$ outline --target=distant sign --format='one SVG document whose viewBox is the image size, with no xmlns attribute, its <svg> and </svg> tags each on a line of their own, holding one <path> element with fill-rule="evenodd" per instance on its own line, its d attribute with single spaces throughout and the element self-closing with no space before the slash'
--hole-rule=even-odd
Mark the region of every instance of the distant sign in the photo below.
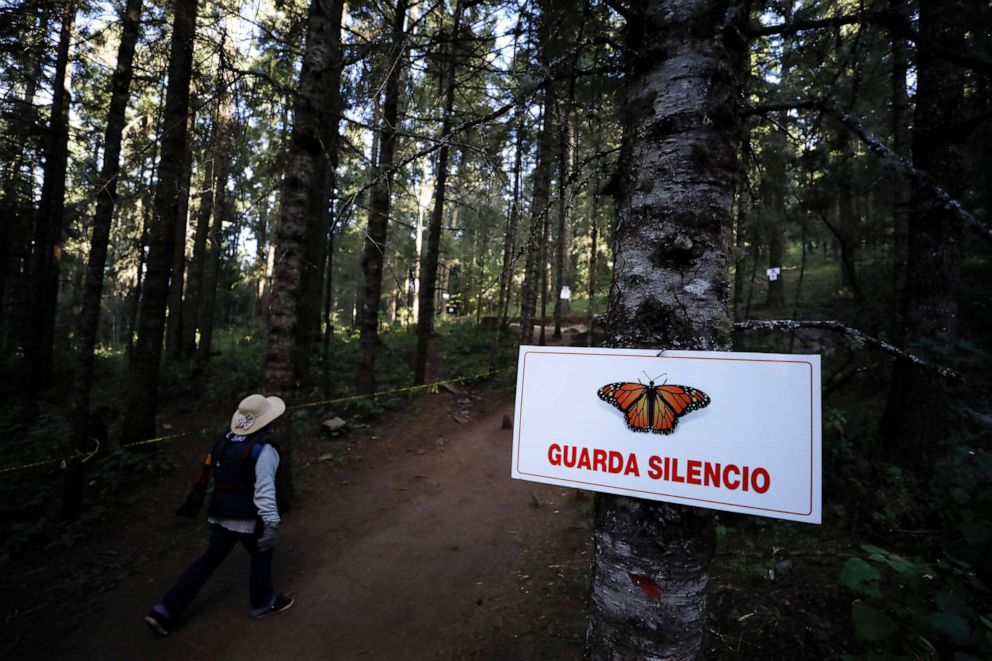
<svg viewBox="0 0 992 661">
<path fill-rule="evenodd" d="M 774 267 L 766 269 L 766 273 L 769 281 L 776 281 L 781 273 L 781 267 Z"/>
<path fill-rule="evenodd" d="M 819 356 L 717 352 L 658 351 L 644 350 L 520 346 L 514 421 L 512 472 L 514 478 L 709 508 L 814 523 L 821 522 L 821 425 Z"/>
<path fill-rule="evenodd" d="M 560 299 L 565 300 L 570 300 L 571 294 L 570 287 L 566 286 L 562 286 L 560 292 Z"/>
</svg>

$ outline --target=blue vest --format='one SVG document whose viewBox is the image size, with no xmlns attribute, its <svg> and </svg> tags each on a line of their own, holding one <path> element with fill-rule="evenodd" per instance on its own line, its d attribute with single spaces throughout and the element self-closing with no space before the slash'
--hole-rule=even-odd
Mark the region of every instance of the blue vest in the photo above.
<svg viewBox="0 0 992 661">
<path fill-rule="evenodd" d="M 254 503 L 255 473 L 256 462 L 264 446 L 272 439 L 262 431 L 245 437 L 243 441 L 235 441 L 233 432 L 228 432 L 216 441 L 211 452 L 211 471 L 214 481 L 214 488 L 208 509 L 208 516 L 216 518 L 249 520 L 258 518 L 258 511 Z"/>
</svg>

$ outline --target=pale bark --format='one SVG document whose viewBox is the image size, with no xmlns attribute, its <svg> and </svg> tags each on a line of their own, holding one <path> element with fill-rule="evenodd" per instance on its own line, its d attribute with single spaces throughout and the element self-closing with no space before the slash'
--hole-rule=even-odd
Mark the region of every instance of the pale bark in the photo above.
<svg viewBox="0 0 992 661">
<path fill-rule="evenodd" d="M 311 359 L 306 347 L 297 345 L 297 330 L 300 278 L 306 231 L 306 221 L 311 205 L 315 187 L 322 187 L 325 183 L 319 176 L 319 161 L 323 158 L 322 129 L 319 120 L 324 88 L 331 73 L 329 66 L 333 50 L 333 0 L 311 0 L 308 15 L 307 37 L 294 111 L 294 122 L 281 197 L 279 221 L 274 233 L 275 260 L 269 297 L 269 331 L 263 376 L 267 391 L 274 394 L 287 393 L 299 384 L 300 364 Z"/>
<path fill-rule="evenodd" d="M 730 237 L 735 189 L 739 180 L 740 92 L 746 52 L 746 4 L 698 0 L 655 0 L 636 7 L 637 19 L 629 21 L 624 141 L 617 185 L 616 253 L 608 319 L 608 341 L 612 346 L 729 350 L 731 322 L 727 311 Z M 588 647 L 591 659 L 694 659 L 700 652 L 705 620 L 709 565 L 715 542 L 710 516 L 703 510 L 602 494 L 597 498 L 596 545 Z"/>
</svg>

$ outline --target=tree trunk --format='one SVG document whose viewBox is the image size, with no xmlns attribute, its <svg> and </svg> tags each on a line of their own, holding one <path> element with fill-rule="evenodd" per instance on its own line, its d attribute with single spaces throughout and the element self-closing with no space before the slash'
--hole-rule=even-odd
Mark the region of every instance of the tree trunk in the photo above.
<svg viewBox="0 0 992 661">
<path fill-rule="evenodd" d="M 213 171 L 214 175 L 212 213 L 213 217 L 206 240 L 201 279 L 198 288 L 196 319 L 200 337 L 195 357 L 195 371 L 201 371 L 209 362 L 215 325 L 218 282 L 224 240 L 223 223 L 229 215 L 229 206 L 227 200 L 227 187 L 233 156 L 233 140 L 232 101 L 227 73 L 223 58 L 218 69 L 217 98 L 217 111 L 215 119 L 216 141 L 212 146 Z"/>
<path fill-rule="evenodd" d="M 939 51 L 963 52 L 965 45 L 965 25 L 973 4 L 959 0 L 921 0 L 917 49 L 917 89 L 912 148 L 914 166 L 930 174 L 940 186 L 957 198 L 965 184 L 963 156 L 962 131 L 956 129 L 964 102 L 964 74 L 961 68 L 940 57 Z M 957 331 L 961 252 L 961 227 L 952 210 L 945 207 L 924 189 L 914 188 L 908 226 L 908 259 L 902 311 L 905 336 L 909 343 L 924 341 L 946 347 L 953 341 Z M 894 366 L 888 402 L 882 422 L 883 437 L 891 455 L 924 470 L 933 465 L 928 461 L 941 440 L 945 439 L 949 413 L 953 408 L 946 387 L 935 374 L 907 361 L 897 361 Z M 919 393 L 927 393 L 927 405 L 921 407 Z M 925 355 L 925 346 L 918 349 Z"/>
<path fill-rule="evenodd" d="M 559 340 L 562 336 L 562 319 L 568 304 L 561 296 L 562 288 L 569 284 L 568 275 L 568 249 L 570 241 L 571 186 L 568 182 L 571 175 L 571 145 L 574 138 L 572 134 L 571 108 L 574 99 L 570 97 L 562 112 L 563 117 L 559 129 L 561 133 L 559 152 L 558 221 L 555 256 L 555 274 L 552 295 L 554 299 L 554 328 L 553 337 Z M 574 98 L 574 83 L 571 94 Z"/>
<path fill-rule="evenodd" d="M 527 253 L 524 275 L 520 296 L 521 316 L 521 342 L 525 344 L 533 342 L 533 330 L 537 299 L 537 294 L 540 278 L 539 265 L 540 243 L 549 208 L 550 199 L 551 165 L 553 158 L 553 112 L 554 98 L 551 82 L 545 83 L 542 126 L 537 145 L 537 159 L 533 173 L 533 188 L 531 208 L 531 225 L 526 246 Z"/>
<path fill-rule="evenodd" d="M 30 303 L 32 327 L 25 337 L 24 355 L 26 367 L 25 382 L 29 393 L 38 393 L 51 385 L 60 260 L 61 256 L 66 172 L 68 158 L 69 114 L 71 101 L 70 84 L 69 52 L 76 11 L 76 2 L 70 2 L 64 7 L 56 59 L 50 119 L 48 129 L 43 183 L 35 222 L 31 272 L 33 287 Z"/>
<path fill-rule="evenodd" d="M 785 248 L 784 227 L 778 224 L 771 228 L 768 246 L 768 268 L 778 268 L 779 272 L 775 279 L 768 279 L 766 305 L 773 310 L 780 310 L 785 307 L 786 300 L 784 282 L 784 274 L 782 270 L 782 265 Z"/>
<path fill-rule="evenodd" d="M 727 310 L 730 236 L 735 188 L 739 180 L 740 96 L 747 46 L 743 33 L 748 19 L 747 4 L 699 0 L 653 0 L 638 7 L 628 24 L 627 108 L 617 189 L 616 255 L 608 319 L 609 341 L 613 346 L 724 350 L 730 347 L 731 321 Z M 709 566 L 715 543 L 710 514 L 704 510 L 603 494 L 597 497 L 595 538 L 596 544 L 588 648 L 591 659 L 694 658 L 699 655 L 704 627 Z"/>
<path fill-rule="evenodd" d="M 128 0 L 123 13 L 116 68 L 111 80 L 110 102 L 104 139 L 103 162 L 97 186 L 97 204 L 93 219 L 93 227 L 80 314 L 76 326 L 78 365 L 73 386 L 71 433 L 72 448 L 77 452 L 85 452 L 88 448 L 87 428 L 89 424 L 90 396 L 93 379 L 94 353 L 98 329 L 104 276 L 120 166 L 120 152 L 132 77 L 134 53 L 140 27 L 142 0 Z M 67 469 L 62 504 L 63 516 L 70 520 L 76 518 L 81 511 L 84 484 L 82 463 L 74 460 Z"/>
<path fill-rule="evenodd" d="M 321 337 L 321 315 L 329 236 L 334 220 L 330 209 L 336 181 L 338 123 L 340 118 L 342 61 L 341 34 L 344 0 L 334 0 L 329 7 L 327 70 L 322 83 L 323 100 L 318 108 L 319 116 L 317 120 L 323 153 L 316 163 L 315 180 L 321 183 L 312 189 L 311 208 L 307 220 L 303 259 L 301 265 L 297 336 L 298 355 L 312 357 Z M 311 384 L 310 359 L 298 361 L 296 368 L 300 381 Z"/>
<path fill-rule="evenodd" d="M 845 127 L 839 127 L 839 136 L 841 157 L 837 165 L 839 177 L 837 197 L 838 211 L 837 227 L 835 233 L 840 247 L 842 286 L 852 292 L 856 299 L 862 300 L 857 272 L 857 257 L 860 240 L 859 219 L 854 206 L 854 188 L 851 167 L 853 152 L 850 136 Z"/>
<path fill-rule="evenodd" d="M 203 175 L 199 195 L 196 226 L 194 236 L 193 247 L 183 301 L 182 326 L 182 352 L 184 357 L 191 358 L 196 354 L 196 333 L 198 325 L 199 302 L 202 291 L 208 239 L 214 207 L 214 197 L 216 188 L 214 168 L 220 146 L 219 133 L 219 107 L 212 122 L 206 157 L 202 163 Z"/>
<path fill-rule="evenodd" d="M 305 347 L 297 345 L 297 333 L 301 272 L 307 221 L 315 190 L 323 188 L 325 182 L 321 175 L 320 161 L 324 158 L 323 128 L 320 124 L 325 87 L 332 73 L 331 66 L 335 42 L 341 38 L 333 33 L 335 0 L 311 0 L 308 13 L 307 38 L 294 110 L 294 123 L 288 152 L 280 205 L 280 217 L 274 233 L 275 258 L 269 299 L 269 330 L 264 369 L 265 388 L 272 394 L 284 393 L 295 388 L 301 380 L 300 372 L 310 358 Z"/>
<path fill-rule="evenodd" d="M 187 117 L 187 133 L 190 137 L 186 141 L 183 152 L 180 178 L 179 207 L 177 214 L 171 271 L 172 272 L 167 300 L 167 313 L 165 337 L 166 355 L 176 360 L 181 359 L 182 349 L 182 322 L 184 281 L 186 262 L 186 238 L 188 226 L 190 187 L 192 168 L 192 133 L 194 126 L 194 114 L 191 109 Z"/>
<path fill-rule="evenodd" d="M 406 37 L 404 29 L 408 0 L 397 0 L 392 27 L 392 44 L 383 69 L 389 72 L 385 84 L 379 131 L 379 152 L 373 176 L 378 180 L 370 191 L 369 212 L 362 264 L 364 280 L 363 302 L 358 319 L 360 358 L 356 382 L 358 395 L 375 393 L 375 357 L 378 341 L 379 308 L 382 291 L 382 274 L 385 258 L 392 189 L 392 170 L 397 141 L 400 83 L 403 75 L 405 42 Z"/>
<path fill-rule="evenodd" d="M 890 33 L 892 66 L 891 80 L 892 92 L 892 148 L 896 154 L 908 161 L 912 159 L 909 123 L 909 102 L 906 82 L 909 65 L 908 48 L 904 37 L 894 30 Z M 908 219 L 911 201 L 910 196 L 911 185 L 907 178 L 894 170 L 891 175 L 893 184 L 892 216 L 893 232 L 892 289 L 897 297 L 905 287 L 908 244 Z M 899 306 L 893 306 L 890 333 L 896 344 L 904 345 L 903 326 Z M 904 16 L 908 13 L 907 0 L 889 0 L 889 11 Z"/>
<path fill-rule="evenodd" d="M 435 309 L 435 293 L 444 207 L 449 153 L 449 136 L 454 108 L 454 99 L 458 58 L 455 53 L 462 15 L 462 0 L 456 0 L 451 41 L 448 45 L 448 56 L 443 78 L 445 90 L 440 139 L 444 142 L 439 149 L 437 158 L 434 205 L 428 229 L 427 248 L 421 267 L 421 285 L 419 295 L 417 334 L 417 348 L 414 379 L 416 384 L 424 384 L 427 370 L 429 342 L 433 333 L 433 321 Z"/>
<path fill-rule="evenodd" d="M 521 191 L 521 174 L 523 143 L 523 115 L 522 106 L 515 119 L 515 148 L 513 178 L 513 192 L 504 235 L 504 242 L 499 284 L 497 335 L 496 342 L 499 342 L 506 330 L 510 295 L 512 289 L 513 279 L 516 237 L 519 218 Z"/>
<path fill-rule="evenodd" d="M 176 226 L 182 206 L 180 199 L 184 150 L 186 146 L 192 60 L 198 0 L 176 0 L 175 4 L 160 160 L 155 195 L 153 224 L 148 230 L 149 247 L 138 321 L 138 337 L 126 382 L 123 433 L 124 440 L 130 442 L 153 436 L 155 432 L 155 420 L 166 307 L 172 265 Z"/>
<path fill-rule="evenodd" d="M 773 130 L 766 140 L 767 155 L 764 159 L 765 169 L 761 184 L 761 190 L 768 230 L 768 268 L 779 268 L 779 273 L 774 280 L 768 279 L 766 305 L 772 310 L 782 310 L 786 304 L 784 274 L 782 270 L 785 247 L 785 228 L 787 224 L 786 193 L 788 182 L 787 162 L 789 146 L 782 130 Z M 788 126 L 788 119 L 785 113 L 781 113 L 777 120 L 783 126 Z M 783 77 L 786 69 L 783 65 Z"/>
</svg>

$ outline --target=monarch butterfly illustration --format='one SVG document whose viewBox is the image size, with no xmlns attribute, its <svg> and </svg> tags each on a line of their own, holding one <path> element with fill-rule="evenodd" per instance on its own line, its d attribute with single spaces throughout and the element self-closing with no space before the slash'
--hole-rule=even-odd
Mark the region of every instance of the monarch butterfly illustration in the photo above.
<svg viewBox="0 0 992 661">
<path fill-rule="evenodd" d="M 675 430 L 679 418 L 690 412 L 708 406 L 711 400 L 708 395 L 692 387 L 667 384 L 655 385 L 655 379 L 649 379 L 649 384 L 621 382 L 606 385 L 598 390 L 599 398 L 611 404 L 624 413 L 626 423 L 629 429 L 635 432 L 648 432 L 669 435 Z"/>
</svg>

